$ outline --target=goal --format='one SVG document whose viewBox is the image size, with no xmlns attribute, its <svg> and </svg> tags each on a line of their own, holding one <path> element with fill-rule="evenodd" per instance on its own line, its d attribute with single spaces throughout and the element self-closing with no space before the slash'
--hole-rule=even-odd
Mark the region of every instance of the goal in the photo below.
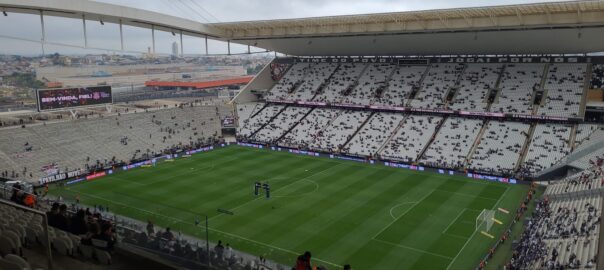
<svg viewBox="0 0 604 270">
<path fill-rule="evenodd" d="M 482 231 L 489 232 L 489 231 L 492 226 L 494 222 L 495 215 L 495 211 L 493 210 L 486 209 L 482 210 L 478 217 L 476 219 L 476 230 L 480 230 Z"/>
</svg>

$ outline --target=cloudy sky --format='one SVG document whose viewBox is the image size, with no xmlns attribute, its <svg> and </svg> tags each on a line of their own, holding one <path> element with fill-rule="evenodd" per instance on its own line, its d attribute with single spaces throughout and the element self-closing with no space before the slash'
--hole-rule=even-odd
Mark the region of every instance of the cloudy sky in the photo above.
<svg viewBox="0 0 604 270">
<path fill-rule="evenodd" d="M 202 22 L 219 22 L 275 19 L 388 12 L 468 7 L 547 2 L 540 0 L 493 0 L 379 0 L 95 0 L 101 2 L 140 8 Z M 51 44 L 44 45 L 44 53 L 58 52 L 64 54 L 101 53 L 120 50 L 118 26 L 110 23 L 103 25 L 92 21 L 87 23 L 88 46 L 98 49 L 83 49 L 84 43 L 82 25 L 81 21 L 47 16 L 45 20 L 47 41 Z M 37 55 L 42 53 L 40 20 L 36 15 L 10 14 L 7 16 L 0 16 L 0 54 L 14 54 Z M 145 52 L 151 45 L 151 35 L 150 30 L 124 26 L 125 50 L 132 52 Z M 156 33 L 156 52 L 169 54 L 171 50 L 171 43 L 180 39 L 165 32 Z M 204 43 L 201 39 L 185 37 L 183 42 L 186 54 L 201 54 L 205 52 Z M 208 47 L 211 53 L 226 53 L 226 48 L 222 44 L 211 42 Z M 232 52 L 244 52 L 245 47 L 232 48 Z"/>
</svg>

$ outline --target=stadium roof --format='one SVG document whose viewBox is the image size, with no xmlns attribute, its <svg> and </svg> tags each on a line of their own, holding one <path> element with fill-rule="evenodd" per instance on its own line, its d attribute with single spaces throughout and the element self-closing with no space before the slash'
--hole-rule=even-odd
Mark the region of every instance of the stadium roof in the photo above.
<svg viewBox="0 0 604 270">
<path fill-rule="evenodd" d="M 178 82 L 156 81 L 149 81 L 145 82 L 145 86 L 150 87 L 183 87 L 201 89 L 230 86 L 231 85 L 246 84 L 250 82 L 253 78 L 253 76 L 248 76 L 244 77 L 231 79 L 219 80 L 200 82 Z"/>
<path fill-rule="evenodd" d="M 576 1 L 432 10 L 356 15 L 274 20 L 217 23 L 207 24 L 134 8 L 82 0 L 0 0 L 0 9 L 10 12 L 28 13 L 106 21 L 172 32 L 180 31 L 187 34 L 254 46 L 291 55 L 308 56 L 394 55 L 491 54 L 556 54 L 604 52 L 604 0 Z"/>
<path fill-rule="evenodd" d="M 545 53 L 583 53 L 604 51 L 604 1 L 571 1 L 531 4 L 449 9 L 339 16 L 257 21 L 235 22 L 208 24 L 222 33 L 222 38 L 294 55 L 396 55 L 419 54 L 522 54 Z"/>
</svg>

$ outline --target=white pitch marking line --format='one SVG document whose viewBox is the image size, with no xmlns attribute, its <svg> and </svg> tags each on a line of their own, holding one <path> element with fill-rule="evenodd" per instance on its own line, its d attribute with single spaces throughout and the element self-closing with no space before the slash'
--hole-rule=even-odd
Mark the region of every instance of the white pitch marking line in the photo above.
<svg viewBox="0 0 604 270">
<path fill-rule="evenodd" d="M 336 165 L 325 169 L 313 174 L 306 177 L 300 179 L 273 191 L 275 193 L 300 181 L 302 181 L 312 177 L 323 173 L 334 168 L 344 164 L 345 163 L 341 163 L 341 164 Z M 263 198 L 259 197 L 257 198 L 249 201 L 229 210 L 229 211 L 233 212 L 238 209 L 244 206 L 256 201 Z M 212 220 L 223 215 L 225 215 L 221 213 L 219 214 L 208 219 L 208 220 Z"/>
<path fill-rule="evenodd" d="M 393 210 L 400 206 L 407 204 L 416 204 L 419 202 L 415 201 L 417 202 L 405 202 L 397 204 L 391 208 L 389 212 L 390 212 L 391 217 L 394 219 L 396 219 L 396 218 L 393 213 Z"/>
<path fill-rule="evenodd" d="M 139 211 L 148 213 L 156 216 L 160 216 L 175 221 L 172 223 L 179 222 L 186 224 L 193 224 L 195 223 L 184 221 L 184 220 L 161 214 L 151 212 L 147 210 L 134 207 L 121 203 L 109 200 L 101 197 L 86 193 L 81 192 L 86 196 L 106 201 L 129 208 Z M 260 242 L 250 239 L 237 235 L 225 232 L 215 229 L 208 227 L 208 231 L 209 230 L 240 239 L 251 242 L 255 244 L 265 246 L 271 248 L 280 250 L 294 255 L 299 255 L 299 253 L 289 250 L 278 247 Z M 323 260 L 317 258 L 313 258 L 313 260 L 322 262 L 338 268 L 342 268 L 343 266 L 336 264 Z M 74 192 L 76 192 L 71 190 L 68 187 L 67 190 Z"/>
<path fill-rule="evenodd" d="M 399 219 L 411 210 L 425 199 L 435 191 L 436 190 L 433 190 L 429 193 L 428 193 L 418 201 L 411 207 L 404 212 L 398 217 L 393 220 L 393 221 L 383 228 L 376 234 L 371 238 L 374 239 L 376 237 L 388 228 L 393 224 Z"/>
<path fill-rule="evenodd" d="M 380 242 L 386 244 L 394 246 L 411 250 L 421 253 L 423 253 L 435 256 L 446 259 L 451 260 L 454 258 L 446 256 L 440 254 L 434 253 L 427 251 L 411 247 L 399 244 L 396 244 L 391 242 L 373 238 L 372 240 Z"/>
<path fill-rule="evenodd" d="M 457 219 L 468 209 L 466 208 L 464 208 L 455 218 L 454 220 L 450 222 L 448 226 L 442 231 L 443 235 L 452 225 L 453 224 L 454 224 Z"/>
<path fill-rule="evenodd" d="M 471 240 L 475 236 L 478 231 L 479 230 L 475 230 L 471 236 L 467 240 L 460 250 L 450 263 L 446 269 L 446 270 L 450 269 L 450 268 L 453 263 L 461 253 L 463 250 Z M 499 199 L 493 207 L 494 210 L 505 196 L 509 189 L 509 186 L 506 186 L 506 189 Z"/>
</svg>

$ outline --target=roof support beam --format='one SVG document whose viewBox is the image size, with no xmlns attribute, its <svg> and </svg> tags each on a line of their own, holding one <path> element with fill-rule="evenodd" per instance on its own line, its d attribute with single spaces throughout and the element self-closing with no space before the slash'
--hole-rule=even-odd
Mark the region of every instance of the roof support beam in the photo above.
<svg viewBox="0 0 604 270">
<path fill-rule="evenodd" d="M 494 14 L 490 11 L 488 12 L 489 16 L 489 17 L 493 25 L 494 26 L 498 26 L 498 24 L 497 19 L 495 14 Z"/>
<path fill-rule="evenodd" d="M 460 15 L 462 16 L 464 20 L 468 27 L 472 27 L 473 28 L 474 26 L 473 24 L 473 20 L 465 15 L 465 14 Z"/>
<path fill-rule="evenodd" d="M 524 25 L 522 14 L 522 13 L 519 8 L 514 9 L 516 10 L 516 14 L 520 25 Z"/>
<path fill-rule="evenodd" d="M 448 22 L 447 17 L 444 17 L 440 15 L 438 15 L 438 17 L 440 21 L 443 25 L 445 28 L 449 28 L 449 26 Z"/>
<path fill-rule="evenodd" d="M 423 30 L 426 30 L 427 28 L 427 24 L 423 18 L 422 18 L 418 15 L 414 15 L 415 19 L 416 17 L 416 22 L 420 25 Z"/>
</svg>

